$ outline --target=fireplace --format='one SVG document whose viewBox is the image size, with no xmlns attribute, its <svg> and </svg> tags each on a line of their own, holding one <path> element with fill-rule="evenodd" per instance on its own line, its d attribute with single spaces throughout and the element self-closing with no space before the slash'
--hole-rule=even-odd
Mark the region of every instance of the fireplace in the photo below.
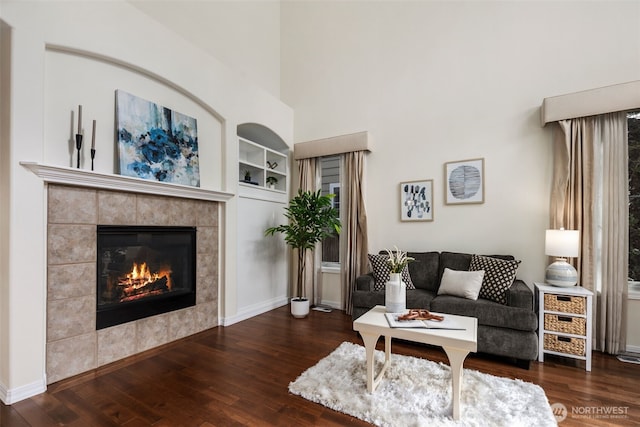
<svg viewBox="0 0 640 427">
<path fill-rule="evenodd" d="M 196 227 L 126 226 L 117 226 L 97 225 L 97 301 L 96 326 L 97 330 L 143 318 L 192 306 L 196 304 Z"/>
</svg>

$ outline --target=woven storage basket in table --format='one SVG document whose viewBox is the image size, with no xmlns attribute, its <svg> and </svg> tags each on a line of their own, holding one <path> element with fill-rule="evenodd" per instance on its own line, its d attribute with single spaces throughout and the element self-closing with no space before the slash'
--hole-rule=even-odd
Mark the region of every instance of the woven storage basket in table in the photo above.
<svg viewBox="0 0 640 427">
<path fill-rule="evenodd" d="M 558 332 L 568 333 L 576 335 L 586 335 L 586 319 L 578 317 L 564 316 L 552 314 L 544 314 L 544 329 L 546 330 Z"/>
<path fill-rule="evenodd" d="M 586 314 L 586 298 L 584 297 L 564 295 L 546 294 L 544 296 L 544 310 L 578 314 Z"/>
<path fill-rule="evenodd" d="M 579 338 L 559 336 L 552 334 L 544 334 L 544 349 L 562 353 L 571 354 L 579 356 L 585 356 L 585 339 Z"/>
</svg>

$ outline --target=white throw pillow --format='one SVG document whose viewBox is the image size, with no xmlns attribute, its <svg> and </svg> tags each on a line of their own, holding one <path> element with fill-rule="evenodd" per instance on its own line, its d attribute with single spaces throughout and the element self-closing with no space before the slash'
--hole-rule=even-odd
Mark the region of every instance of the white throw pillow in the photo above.
<svg viewBox="0 0 640 427">
<path fill-rule="evenodd" d="M 458 271 L 445 268 L 438 291 L 438 295 L 449 295 L 461 297 L 473 300 L 477 300 L 482 284 L 484 276 L 484 270 L 472 271 Z"/>
</svg>

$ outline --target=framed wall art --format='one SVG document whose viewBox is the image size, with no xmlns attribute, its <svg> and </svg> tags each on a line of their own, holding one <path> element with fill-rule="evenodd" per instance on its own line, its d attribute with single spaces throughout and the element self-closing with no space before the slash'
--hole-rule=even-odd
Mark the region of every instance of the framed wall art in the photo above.
<svg viewBox="0 0 640 427">
<path fill-rule="evenodd" d="M 445 163 L 445 204 L 463 204 L 484 203 L 484 158 L 465 160 Z"/>
<path fill-rule="evenodd" d="M 119 174 L 146 179 L 200 187 L 197 127 L 196 119 L 120 90 L 116 90 L 116 122 L 118 138 Z"/>
<path fill-rule="evenodd" d="M 401 221 L 433 221 L 433 180 L 424 180 L 422 181 L 415 181 L 400 183 L 400 201 Z"/>
</svg>

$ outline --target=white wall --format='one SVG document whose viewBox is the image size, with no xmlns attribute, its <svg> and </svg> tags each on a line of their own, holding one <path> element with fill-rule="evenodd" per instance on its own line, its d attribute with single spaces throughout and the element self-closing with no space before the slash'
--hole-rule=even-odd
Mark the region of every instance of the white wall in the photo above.
<svg viewBox="0 0 640 427">
<path fill-rule="evenodd" d="M 9 345 L 9 336 L 5 332 L 8 324 L 9 314 L 8 284 L 9 280 L 8 268 L 9 252 L 9 173 L 10 134 L 9 129 L 10 117 L 9 113 L 10 93 L 10 28 L 0 20 L 0 355 L 7 355 Z M 0 356 L 0 378 L 9 378 L 9 364 L 7 358 Z"/>
<path fill-rule="evenodd" d="M 627 351 L 632 351 L 640 354 L 640 301 L 639 299 L 628 299 L 627 314 L 627 343 L 626 341 Z"/>
<path fill-rule="evenodd" d="M 280 97 L 280 2 L 271 0 L 215 1 L 201 1 L 181 0 L 179 1 L 130 1 L 134 6 L 179 34 L 192 44 L 201 48 L 233 69 L 240 75 L 248 79 L 277 97 Z"/>
<path fill-rule="evenodd" d="M 238 319 L 245 319 L 288 303 L 289 288 L 286 257 L 287 248 L 281 235 L 265 238 L 264 231 L 269 227 L 276 226 L 286 221 L 283 215 L 289 195 L 283 195 L 272 200 L 261 200 L 255 197 L 248 197 L 239 190 L 238 207 L 240 228 L 237 241 L 238 249 L 237 257 L 238 261 L 237 287 L 238 297 Z"/>
<path fill-rule="evenodd" d="M 43 182 L 18 163 L 25 160 L 69 166 L 68 145 L 71 112 L 83 103 L 84 129 L 90 129 L 90 119 L 98 119 L 97 170 L 109 173 L 114 161 L 113 138 L 113 91 L 121 85 L 128 85 L 128 91 L 196 116 L 203 121 L 202 188 L 236 193 L 238 177 L 237 124 L 258 123 L 269 128 L 289 145 L 293 139 L 293 117 L 291 109 L 211 56 L 125 2 L 17 2 L 1 1 L 0 18 L 10 30 L 9 50 L 5 48 L 6 34 L 3 30 L 1 88 L 8 84 L 12 96 L 0 104 L 3 129 L 0 139 L 2 150 L 1 196 L 4 209 L 0 217 L 3 242 L 0 246 L 0 301 L 0 399 L 10 403 L 42 391 L 45 386 L 46 240 L 46 202 Z M 232 316 L 237 312 L 236 271 L 237 198 L 233 198 L 221 209 L 220 290 L 222 316 Z M 6 50 L 11 52 L 9 65 L 4 64 Z"/>
<path fill-rule="evenodd" d="M 282 99 L 296 111 L 295 143 L 366 130 L 372 139 L 373 151 L 368 157 L 367 198 L 370 253 L 395 245 L 408 250 L 444 250 L 483 253 L 510 253 L 522 260 L 518 276 L 530 284 L 542 278 L 547 261 L 544 252 L 544 231 L 547 226 L 551 169 L 551 129 L 540 127 L 539 108 L 544 97 L 634 80 L 640 78 L 640 2 L 378 2 L 282 2 L 282 22 Z M 478 157 L 485 158 L 485 204 L 454 206 L 444 205 L 443 163 Z M 434 222 L 406 223 L 399 222 L 398 185 L 401 181 L 434 179 Z"/>
</svg>

